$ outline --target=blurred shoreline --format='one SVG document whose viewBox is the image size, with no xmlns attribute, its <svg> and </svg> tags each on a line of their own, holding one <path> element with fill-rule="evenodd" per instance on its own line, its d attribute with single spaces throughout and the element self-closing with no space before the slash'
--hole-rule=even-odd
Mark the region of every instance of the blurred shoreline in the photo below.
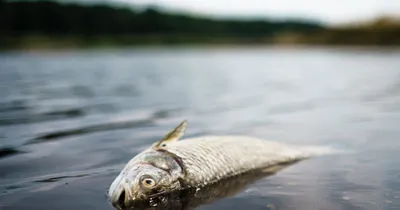
<svg viewBox="0 0 400 210">
<path fill-rule="evenodd" d="M 369 22 L 350 25 L 328 26 L 315 21 L 298 19 L 291 20 L 243 19 L 215 19 L 208 17 L 166 12 L 156 8 L 149 8 L 139 11 L 134 8 L 118 7 L 105 4 L 87 5 L 70 3 L 66 4 L 53 1 L 5 1 L 0 4 L 0 22 L 2 26 L 0 33 L 0 50 L 48 50 L 116 48 L 159 46 L 183 46 L 187 45 L 208 46 L 288 46 L 292 47 L 305 46 L 350 47 L 387 47 L 391 48 L 400 46 L 400 19 L 396 17 L 382 17 Z"/>
<path fill-rule="evenodd" d="M 301 50 L 304 49 L 325 50 L 329 49 L 334 50 L 357 51 L 361 50 L 389 52 L 394 51 L 400 51 L 400 45 L 375 45 L 371 44 L 365 45 L 345 45 L 309 44 L 274 44 L 254 43 L 250 44 L 240 43 L 201 43 L 163 44 L 148 44 L 126 45 L 94 45 L 90 46 L 74 45 L 57 45 L 57 43 L 47 43 L 43 45 L 15 46 L 4 48 L 0 48 L 0 53 L 21 52 L 66 52 L 79 50 L 80 51 L 85 51 L 100 50 L 109 51 L 118 50 L 116 51 L 132 50 L 171 49 L 208 49 L 217 50 L 232 49 L 239 48 L 243 50 L 247 48 L 250 49 L 270 49 L 283 50 L 288 49 L 293 50 L 297 49 Z"/>
<path fill-rule="evenodd" d="M 303 41 L 283 40 L 276 40 L 269 38 L 260 39 L 244 38 L 239 39 L 230 37 L 213 38 L 203 37 L 190 39 L 190 38 L 181 39 L 176 37 L 171 38 L 169 37 L 138 37 L 132 36 L 131 38 L 125 37 L 125 41 L 121 41 L 119 37 L 94 37 L 89 40 L 84 38 L 74 37 L 60 37 L 38 36 L 25 36 L 17 38 L 3 37 L 1 39 L 6 42 L 0 49 L 0 51 L 21 50 L 63 50 L 86 49 L 113 49 L 136 48 L 169 47 L 211 47 L 215 48 L 234 47 L 259 47 L 300 48 L 307 47 L 318 48 L 322 47 L 337 48 L 356 48 L 369 49 L 373 48 L 377 49 L 381 48 L 400 49 L 400 44 L 396 43 L 385 43 L 369 42 L 355 43 L 337 42 L 315 41 L 311 39 Z M 276 38 L 281 39 L 281 37 Z"/>
</svg>

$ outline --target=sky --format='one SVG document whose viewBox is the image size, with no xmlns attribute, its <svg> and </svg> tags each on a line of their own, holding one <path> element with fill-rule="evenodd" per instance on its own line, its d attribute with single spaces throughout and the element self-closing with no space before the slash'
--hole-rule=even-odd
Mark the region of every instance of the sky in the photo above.
<svg viewBox="0 0 400 210">
<path fill-rule="evenodd" d="M 386 15 L 395 15 L 400 18 L 400 0 L 108 0 L 114 2 L 121 2 L 125 4 L 156 5 L 166 8 L 179 11 L 184 11 L 199 14 L 218 16 L 258 17 L 279 18 L 300 18 L 311 19 L 325 22 L 329 24 L 335 24 L 350 23 L 372 19 L 379 16 Z"/>
</svg>

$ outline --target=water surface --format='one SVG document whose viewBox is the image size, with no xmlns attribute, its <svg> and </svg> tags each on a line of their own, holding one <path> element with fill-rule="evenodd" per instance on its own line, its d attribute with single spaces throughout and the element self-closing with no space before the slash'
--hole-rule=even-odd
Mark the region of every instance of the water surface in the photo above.
<svg viewBox="0 0 400 210">
<path fill-rule="evenodd" d="M 287 143 L 319 145 L 326 145 L 354 152 L 345 154 L 326 156 L 301 162 L 279 172 L 250 184 L 236 194 L 198 207 L 203 210 L 240 209 L 371 209 L 400 209 L 400 140 L 400 50 L 325 49 L 230 48 L 157 48 L 151 49 L 25 53 L 13 52 L 0 54 L 0 209 L 113 209 L 106 199 L 105 193 L 109 185 L 129 159 L 160 138 L 182 120 L 187 119 L 189 123 L 186 137 L 210 134 L 249 135 Z"/>
</svg>

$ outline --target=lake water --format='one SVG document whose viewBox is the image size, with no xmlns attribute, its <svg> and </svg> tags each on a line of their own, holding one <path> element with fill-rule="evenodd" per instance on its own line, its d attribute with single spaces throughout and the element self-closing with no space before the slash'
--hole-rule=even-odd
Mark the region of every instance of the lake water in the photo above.
<svg viewBox="0 0 400 210">
<path fill-rule="evenodd" d="M 106 190 L 127 161 L 142 150 L 159 139 L 184 119 L 189 121 L 186 137 L 210 134 L 234 134 L 247 135 L 296 144 L 325 145 L 352 152 L 320 157 L 303 161 L 273 175 L 251 183 L 236 194 L 197 207 L 204 210 L 241 209 L 327 209 L 331 210 L 358 209 L 400 209 L 400 50 L 299 48 L 228 48 L 157 48 L 122 50 L 49 52 L 28 53 L 12 52 L 0 53 L 0 209 L 86 209 L 113 209 L 105 195 Z"/>
</svg>

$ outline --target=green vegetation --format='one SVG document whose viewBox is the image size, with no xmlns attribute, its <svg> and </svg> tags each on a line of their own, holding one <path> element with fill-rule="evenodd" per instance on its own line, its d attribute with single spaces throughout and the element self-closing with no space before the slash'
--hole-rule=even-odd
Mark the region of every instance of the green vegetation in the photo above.
<svg viewBox="0 0 400 210">
<path fill-rule="evenodd" d="M 99 47 L 143 45 L 188 44 L 324 44 L 347 45 L 400 45 L 400 23 L 389 19 L 381 20 L 366 26 L 350 26 L 342 28 L 328 28 L 321 24 L 309 21 L 291 20 L 280 21 L 264 20 L 215 19 L 189 15 L 168 13 L 152 8 L 138 10 L 106 5 L 99 5 L 63 4 L 52 1 L 0 1 L 0 48 L 66 48 Z"/>
<path fill-rule="evenodd" d="M 320 31 L 314 34 L 310 37 L 303 37 L 303 43 L 315 44 L 322 43 L 322 44 L 343 45 L 363 45 L 386 46 L 400 46 L 400 19 L 396 19 L 388 17 L 383 17 L 373 21 L 360 24 L 350 25 L 333 28 L 329 28 Z"/>
</svg>

